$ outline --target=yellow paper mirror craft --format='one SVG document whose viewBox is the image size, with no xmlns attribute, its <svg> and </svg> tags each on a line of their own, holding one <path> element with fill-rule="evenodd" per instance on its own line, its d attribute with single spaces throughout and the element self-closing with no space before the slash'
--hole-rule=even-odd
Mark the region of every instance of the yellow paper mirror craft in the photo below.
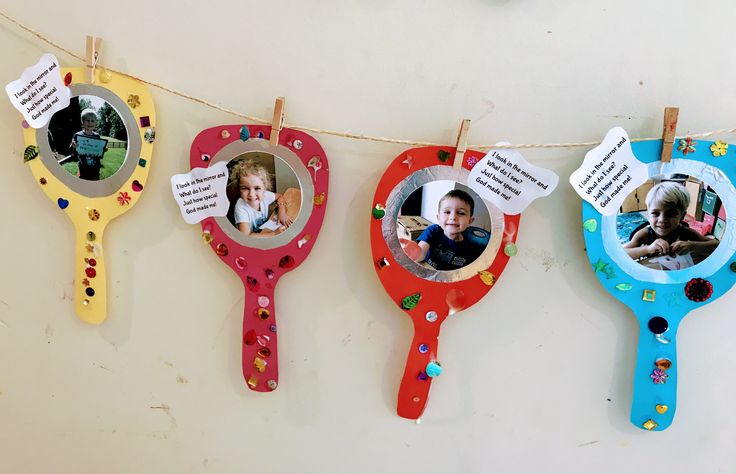
<svg viewBox="0 0 736 474">
<path fill-rule="evenodd" d="M 106 317 L 107 300 L 103 238 L 106 225 L 114 218 L 127 211 L 137 203 L 144 188 L 149 169 L 155 134 L 155 113 L 152 99 L 144 84 L 129 77 L 98 68 L 92 69 L 93 81 L 89 82 L 89 71 L 84 68 L 61 68 L 61 74 L 71 93 L 69 105 L 53 114 L 47 124 L 40 128 L 32 128 L 23 120 L 25 146 L 24 157 L 37 183 L 57 208 L 68 215 L 74 224 L 76 237 L 75 251 L 74 298 L 76 312 L 80 319 L 91 324 L 100 324 Z"/>
</svg>

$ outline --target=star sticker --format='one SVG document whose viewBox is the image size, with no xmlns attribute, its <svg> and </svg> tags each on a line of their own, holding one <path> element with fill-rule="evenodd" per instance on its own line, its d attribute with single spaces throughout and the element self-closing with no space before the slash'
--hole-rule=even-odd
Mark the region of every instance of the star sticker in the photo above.
<svg viewBox="0 0 736 474">
<path fill-rule="evenodd" d="M 597 262 L 593 263 L 593 268 L 596 273 L 599 272 L 605 272 L 607 265 L 608 267 L 608 263 L 604 262 L 599 258 Z"/>
<path fill-rule="evenodd" d="M 413 156 L 409 155 L 407 155 L 405 160 L 402 161 L 402 163 L 406 164 L 409 170 L 410 168 L 411 170 L 414 160 Z"/>
</svg>

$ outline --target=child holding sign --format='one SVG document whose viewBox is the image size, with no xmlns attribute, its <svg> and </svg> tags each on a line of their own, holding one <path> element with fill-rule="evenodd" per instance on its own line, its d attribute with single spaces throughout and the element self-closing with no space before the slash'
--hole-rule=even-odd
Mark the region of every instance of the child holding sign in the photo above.
<svg viewBox="0 0 736 474">
<path fill-rule="evenodd" d="M 70 147 L 78 160 L 79 178 L 87 180 L 100 180 L 100 175 L 101 161 L 106 148 L 106 141 L 100 138 L 100 134 L 95 131 L 97 124 L 97 115 L 94 110 L 89 108 L 83 110 L 81 114 L 82 130 L 74 134 Z"/>
<path fill-rule="evenodd" d="M 711 254 L 720 242 L 714 238 L 707 238 L 691 228 L 684 222 L 685 212 L 690 202 L 690 194 L 684 186 L 678 183 L 670 181 L 666 181 L 653 186 L 646 196 L 647 218 L 649 225 L 637 231 L 628 243 L 623 246 L 628 255 L 635 260 L 641 259 L 640 264 L 650 257 L 663 256 L 670 254 L 682 255 L 691 254 L 695 263 L 701 261 Z"/>
<path fill-rule="evenodd" d="M 432 267 L 438 270 L 452 270 L 461 268 L 474 261 L 482 254 L 484 247 L 478 245 L 464 234 L 473 220 L 474 200 L 466 191 L 454 189 L 446 193 L 440 200 L 438 204 L 437 224 L 433 224 L 426 228 L 418 238 L 419 251 L 413 260 L 420 262 L 424 261 Z"/>
<path fill-rule="evenodd" d="M 237 201 L 234 210 L 236 227 L 245 234 L 260 232 L 260 227 L 268 221 L 269 205 L 276 201 L 278 226 L 273 232 L 277 234 L 283 231 L 293 223 L 292 219 L 287 215 L 287 207 L 282 195 L 269 190 L 270 184 L 269 174 L 263 165 L 251 160 L 243 160 L 232 166 L 230 182 L 238 187 L 240 196 Z"/>
</svg>

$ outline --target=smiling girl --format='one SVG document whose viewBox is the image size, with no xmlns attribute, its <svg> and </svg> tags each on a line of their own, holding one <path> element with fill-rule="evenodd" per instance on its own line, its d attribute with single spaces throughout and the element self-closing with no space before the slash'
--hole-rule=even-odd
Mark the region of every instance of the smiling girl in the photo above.
<svg viewBox="0 0 736 474">
<path fill-rule="evenodd" d="M 275 202 L 277 203 L 277 218 L 280 225 L 275 233 L 280 233 L 292 224 L 292 220 L 287 214 L 287 210 L 282 195 L 269 190 L 271 181 L 268 172 L 263 165 L 251 160 L 242 160 L 232 167 L 230 178 L 230 182 L 237 187 L 240 196 L 236 203 L 234 212 L 236 226 L 242 233 L 247 234 L 260 232 L 259 227 L 268 220 L 269 212 L 269 205 Z"/>
</svg>

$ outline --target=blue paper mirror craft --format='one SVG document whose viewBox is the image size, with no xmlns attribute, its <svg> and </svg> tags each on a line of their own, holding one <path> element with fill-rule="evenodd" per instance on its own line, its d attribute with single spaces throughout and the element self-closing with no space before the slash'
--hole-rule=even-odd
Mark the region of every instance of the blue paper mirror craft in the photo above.
<svg viewBox="0 0 736 474">
<path fill-rule="evenodd" d="M 733 220 L 736 215 L 736 147 L 720 142 L 697 141 L 687 138 L 676 141 L 671 162 L 660 162 L 663 142 L 659 139 L 631 144 L 634 155 L 648 166 L 649 180 L 626 198 L 617 215 L 604 216 L 587 202 L 583 201 L 582 220 L 587 253 L 596 276 L 607 291 L 630 308 L 638 320 L 640 331 L 630 420 L 635 426 L 652 431 L 664 430 L 673 422 L 676 406 L 677 371 L 676 334 L 681 320 L 691 311 L 720 297 L 736 282 L 736 227 Z M 676 212 L 675 200 L 684 211 Z"/>
</svg>

